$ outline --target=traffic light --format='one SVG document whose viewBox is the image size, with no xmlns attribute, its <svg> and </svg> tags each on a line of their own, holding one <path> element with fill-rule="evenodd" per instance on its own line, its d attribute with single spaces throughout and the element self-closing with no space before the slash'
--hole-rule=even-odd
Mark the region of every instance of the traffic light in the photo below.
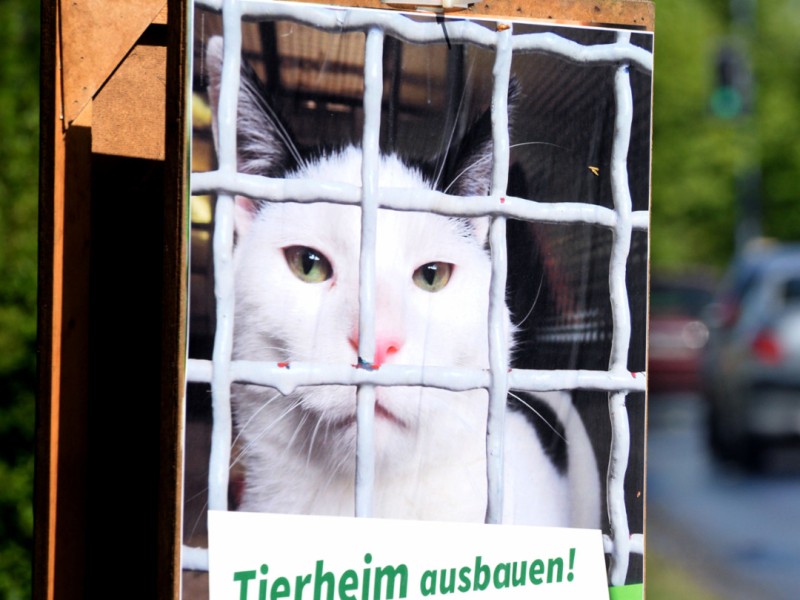
<svg viewBox="0 0 800 600">
<path fill-rule="evenodd" d="M 752 77 L 746 54 L 730 43 L 725 43 L 719 47 L 716 57 L 716 75 L 715 86 L 711 96 L 710 103 L 712 113 L 716 116 L 723 119 L 731 119 L 750 112 L 752 108 Z"/>
</svg>

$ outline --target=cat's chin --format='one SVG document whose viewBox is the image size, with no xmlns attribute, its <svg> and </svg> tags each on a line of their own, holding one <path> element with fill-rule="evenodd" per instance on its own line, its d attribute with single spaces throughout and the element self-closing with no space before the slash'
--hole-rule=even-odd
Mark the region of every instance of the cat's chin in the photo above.
<svg viewBox="0 0 800 600">
<path fill-rule="evenodd" d="M 388 409 L 378 400 L 376 400 L 374 414 L 376 424 L 385 423 L 391 426 L 401 429 L 408 429 L 410 425 Z M 357 418 L 356 413 L 337 420 L 333 424 L 333 430 L 339 430 L 348 429 L 357 425 Z"/>
</svg>

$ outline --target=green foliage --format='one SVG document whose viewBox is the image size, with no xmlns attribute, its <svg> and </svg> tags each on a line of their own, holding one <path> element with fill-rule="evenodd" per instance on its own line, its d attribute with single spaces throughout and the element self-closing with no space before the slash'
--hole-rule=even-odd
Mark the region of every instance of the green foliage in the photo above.
<svg viewBox="0 0 800 600">
<path fill-rule="evenodd" d="M 0 266 L 0 598 L 29 598 L 31 572 L 34 406 L 36 314 L 37 210 L 39 89 L 38 74 L 39 52 L 39 3 L 22 0 L 1 0 L 0 5 L 0 113 Z"/>
<path fill-rule="evenodd" d="M 800 80 L 800 46 L 797 42 L 800 31 L 800 6 L 792 0 L 773 0 L 760 5 L 759 24 L 755 46 L 758 83 L 758 108 L 759 148 L 762 161 L 764 228 L 766 234 L 784 240 L 800 240 L 800 199 L 797 183 L 800 172 Z"/>
<path fill-rule="evenodd" d="M 714 40 L 720 37 L 724 24 L 719 9 L 710 1 L 672 0 L 668 3 L 657 3 L 655 56 L 652 221 L 652 260 L 655 267 L 677 269 L 693 264 L 722 263 L 732 250 L 734 217 L 733 196 L 734 191 L 733 168 L 744 161 L 741 137 L 727 122 L 720 122 L 711 117 L 708 106 L 714 81 L 713 56 L 717 49 Z"/>
<path fill-rule="evenodd" d="M 652 261 L 655 268 L 676 270 L 699 265 L 723 266 L 734 252 L 734 232 L 738 210 L 736 204 L 736 177 L 760 166 L 762 177 L 761 196 L 764 235 L 784 240 L 800 240 L 800 215 L 796 182 L 800 169 L 800 105 L 800 13 L 794 0 L 752 0 L 758 8 L 758 21 L 733 32 L 729 24 L 728 0 L 672 0 L 657 3 L 655 68 L 652 221 Z M 756 80 L 754 113 L 729 120 L 715 118 L 708 107 L 715 85 L 715 56 L 721 42 L 732 34 L 739 35 L 745 48 L 749 46 Z"/>
</svg>

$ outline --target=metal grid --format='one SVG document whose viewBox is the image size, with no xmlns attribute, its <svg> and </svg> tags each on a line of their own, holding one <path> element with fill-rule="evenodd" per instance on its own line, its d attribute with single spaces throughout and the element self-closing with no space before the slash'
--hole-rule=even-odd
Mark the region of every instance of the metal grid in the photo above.
<svg viewBox="0 0 800 600">
<path fill-rule="evenodd" d="M 533 392 L 591 390 L 608 392 L 612 437 L 607 479 L 607 506 L 611 533 L 604 535 L 605 552 L 610 555 L 609 584 L 624 585 L 631 553 L 643 553 L 643 534 L 630 534 L 624 496 L 624 481 L 631 444 L 626 401 L 629 393 L 646 390 L 645 373 L 630 373 L 626 367 L 632 327 L 625 275 L 633 231 L 649 229 L 649 211 L 633 211 L 627 168 L 633 110 L 629 66 L 652 73 L 652 53 L 630 43 L 630 33 L 619 32 L 615 43 L 584 46 L 550 33 L 514 35 L 511 24 L 500 23 L 494 31 L 468 21 L 447 21 L 449 42 L 473 44 L 494 51 L 492 113 L 494 152 L 491 195 L 465 199 L 434 191 L 421 191 L 410 197 L 405 190 L 378 187 L 376 167 L 383 83 L 381 55 L 386 34 L 416 44 L 445 43 L 440 24 L 419 22 L 397 13 L 235 0 L 196 0 L 199 5 L 223 13 L 224 55 L 219 108 L 218 170 L 192 175 L 191 194 L 217 193 L 213 250 L 217 322 L 212 360 L 188 360 L 187 380 L 211 384 L 213 427 L 208 486 L 208 509 L 227 510 L 228 472 L 232 426 L 230 395 L 232 382 L 271 386 L 286 395 L 298 386 L 336 384 L 357 385 L 356 517 L 371 515 L 374 466 L 372 431 L 376 386 L 423 385 L 458 391 L 480 388 L 490 391 L 487 431 L 488 490 L 486 523 L 502 522 L 503 434 L 508 389 Z M 232 360 L 233 326 L 233 199 L 236 194 L 272 201 L 314 202 L 323 201 L 362 206 L 359 314 L 359 356 L 368 367 L 375 353 L 374 306 L 375 276 L 374 254 L 377 208 L 426 211 L 455 216 L 492 216 L 490 239 L 492 268 L 489 322 L 490 369 L 484 370 L 382 364 L 381 369 L 292 363 L 291 371 L 273 363 Z M 365 32 L 363 161 L 361 186 L 263 178 L 236 172 L 236 129 L 241 53 L 241 16 L 262 19 L 286 19 L 331 32 Z M 585 223 L 610 228 L 614 235 L 608 274 L 614 333 L 608 370 L 510 370 L 502 330 L 506 283 L 506 221 L 507 217 L 548 223 Z M 513 53 L 543 52 L 574 63 L 616 66 L 614 97 L 616 109 L 611 166 L 613 209 L 575 202 L 546 204 L 506 195 L 509 162 L 508 87 Z M 183 547 L 183 569 L 207 570 L 207 549 Z"/>
</svg>

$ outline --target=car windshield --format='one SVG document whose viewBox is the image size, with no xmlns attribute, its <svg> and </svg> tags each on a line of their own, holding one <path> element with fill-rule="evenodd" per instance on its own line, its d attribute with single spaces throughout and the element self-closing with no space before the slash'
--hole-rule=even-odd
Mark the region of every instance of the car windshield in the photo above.
<svg viewBox="0 0 800 600">
<path fill-rule="evenodd" d="M 800 304 L 800 278 L 794 278 L 786 281 L 784 285 L 783 296 L 785 303 L 795 305 Z"/>
<path fill-rule="evenodd" d="M 710 290 L 688 285 L 673 285 L 654 283 L 651 286 L 650 309 L 652 315 L 680 315 L 692 317 L 699 317 L 704 307 L 710 302 L 712 295 Z"/>
</svg>

